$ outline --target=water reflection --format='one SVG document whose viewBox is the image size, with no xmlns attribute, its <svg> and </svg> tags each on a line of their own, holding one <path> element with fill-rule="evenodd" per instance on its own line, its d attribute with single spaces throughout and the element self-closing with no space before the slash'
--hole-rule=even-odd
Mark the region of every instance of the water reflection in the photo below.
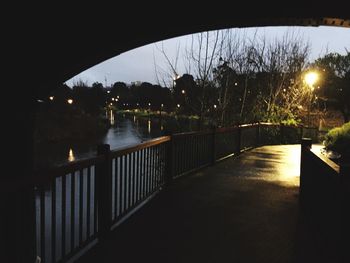
<svg viewBox="0 0 350 263">
<path fill-rule="evenodd" d="M 114 113 L 111 109 L 110 112 L 110 124 L 113 125 L 115 124 L 115 120 Z"/>
<path fill-rule="evenodd" d="M 52 142 L 46 142 L 35 146 L 35 157 L 36 165 L 39 169 L 41 167 L 61 165 L 66 163 L 84 158 L 88 158 L 96 155 L 96 149 L 98 144 L 109 144 L 113 150 L 131 145 L 136 144 L 155 138 L 162 136 L 165 129 L 175 130 L 181 127 L 181 131 L 190 131 L 196 126 L 189 122 L 179 123 L 179 121 L 174 119 L 169 120 L 156 118 L 144 118 L 133 115 L 127 117 L 124 115 L 117 115 L 112 111 L 105 111 L 111 126 L 107 132 L 103 135 L 83 140 Z"/>
<path fill-rule="evenodd" d="M 70 162 L 75 161 L 75 158 L 74 153 L 72 149 L 72 148 L 69 149 L 68 160 Z"/>
<path fill-rule="evenodd" d="M 151 131 L 151 120 L 148 120 L 148 132 L 150 135 Z"/>
</svg>

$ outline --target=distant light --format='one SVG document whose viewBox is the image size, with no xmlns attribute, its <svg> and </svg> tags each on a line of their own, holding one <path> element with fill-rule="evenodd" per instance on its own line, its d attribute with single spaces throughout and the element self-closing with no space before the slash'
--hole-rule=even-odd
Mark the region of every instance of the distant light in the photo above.
<svg viewBox="0 0 350 263">
<path fill-rule="evenodd" d="M 148 103 L 148 106 L 151 106 L 151 103 Z"/>
<path fill-rule="evenodd" d="M 119 95 L 116 97 L 119 98 Z"/>
<path fill-rule="evenodd" d="M 236 82 L 233 84 L 236 86 L 239 84 Z"/>
<path fill-rule="evenodd" d="M 163 105 L 165 104 L 161 104 L 161 107 L 165 106 Z"/>
<path fill-rule="evenodd" d="M 54 96 L 50 96 L 49 98 L 51 101 L 54 100 Z"/>
<path fill-rule="evenodd" d="M 283 92 L 286 92 L 286 89 L 284 87 Z"/>
<path fill-rule="evenodd" d="M 110 103 L 110 107 L 111 106 L 114 104 Z"/>
<path fill-rule="evenodd" d="M 72 104 L 73 103 L 73 99 L 68 99 L 67 102 L 68 104 Z"/>
<path fill-rule="evenodd" d="M 72 162 L 73 160 L 74 162 L 75 158 L 73 150 L 70 148 L 68 156 L 68 161 Z"/>
<path fill-rule="evenodd" d="M 38 102 L 42 103 L 44 101 L 40 99 L 37 99 L 37 103 Z"/>
<path fill-rule="evenodd" d="M 107 93 L 109 94 L 110 92 L 108 89 Z"/>
<path fill-rule="evenodd" d="M 183 93 L 181 94 L 185 94 L 185 90 L 180 91 Z"/>
<path fill-rule="evenodd" d="M 137 103 L 137 106 L 139 106 L 139 103 Z"/>
<path fill-rule="evenodd" d="M 177 104 L 178 109 L 180 106 L 180 104 Z"/>
<path fill-rule="evenodd" d="M 217 105 L 215 103 L 214 106 L 215 110 L 217 107 Z"/>
<path fill-rule="evenodd" d="M 116 100 L 114 99 L 116 98 L 112 98 L 112 101 Z"/>
</svg>

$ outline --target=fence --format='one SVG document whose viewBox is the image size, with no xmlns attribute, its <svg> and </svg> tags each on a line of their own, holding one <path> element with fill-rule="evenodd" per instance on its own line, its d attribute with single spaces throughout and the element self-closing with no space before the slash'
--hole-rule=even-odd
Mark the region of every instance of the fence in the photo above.
<svg viewBox="0 0 350 263">
<path fill-rule="evenodd" d="M 236 155 L 246 150 L 260 145 L 282 143 L 299 143 L 302 135 L 302 128 L 263 123 L 242 125 L 228 128 L 220 128 L 207 131 L 176 134 L 162 137 L 137 145 L 122 149 L 111 151 L 108 144 L 99 146 L 97 157 L 75 162 L 53 170 L 38 172 L 35 182 L 36 230 L 36 254 L 40 256 L 43 262 L 64 262 L 78 256 L 98 241 L 108 237 L 112 229 L 119 224 L 172 180 L 183 175 L 207 166 L 229 156 Z"/>
</svg>

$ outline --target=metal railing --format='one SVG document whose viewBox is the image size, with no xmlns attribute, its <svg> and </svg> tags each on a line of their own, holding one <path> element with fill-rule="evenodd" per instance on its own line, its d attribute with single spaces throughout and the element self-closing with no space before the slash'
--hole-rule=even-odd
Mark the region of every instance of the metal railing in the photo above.
<svg viewBox="0 0 350 263">
<path fill-rule="evenodd" d="M 74 162 L 52 170 L 38 172 L 34 181 L 36 213 L 36 252 L 43 262 L 64 262 L 77 256 L 85 251 L 99 240 L 106 238 L 114 227 L 120 223 L 174 179 L 212 164 L 229 156 L 237 155 L 246 150 L 261 145 L 281 143 L 300 143 L 303 128 L 283 126 L 274 124 L 257 123 L 243 125 L 227 128 L 219 128 L 207 131 L 176 134 L 162 137 L 140 144 L 122 149 L 111 151 L 109 145 L 99 145 L 96 157 Z"/>
</svg>

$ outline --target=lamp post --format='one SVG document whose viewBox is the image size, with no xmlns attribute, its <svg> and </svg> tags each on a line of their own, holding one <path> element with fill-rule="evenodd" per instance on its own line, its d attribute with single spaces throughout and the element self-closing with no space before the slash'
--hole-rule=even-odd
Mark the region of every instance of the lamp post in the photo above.
<svg viewBox="0 0 350 263">
<path fill-rule="evenodd" d="M 306 73 L 304 79 L 305 82 L 309 88 L 310 96 L 308 108 L 308 126 L 310 126 L 310 115 L 312 100 L 312 93 L 314 89 L 314 85 L 318 79 L 318 74 L 316 72 L 312 71 Z"/>
</svg>

